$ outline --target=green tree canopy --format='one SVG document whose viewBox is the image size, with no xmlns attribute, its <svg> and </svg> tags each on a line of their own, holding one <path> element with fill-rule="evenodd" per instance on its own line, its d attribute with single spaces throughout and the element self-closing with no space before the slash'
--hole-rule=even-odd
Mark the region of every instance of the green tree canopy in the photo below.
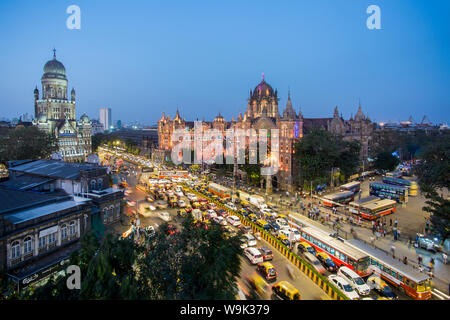
<svg viewBox="0 0 450 320">
<path fill-rule="evenodd" d="M 55 137 L 40 130 L 35 126 L 30 126 L 28 127 L 18 127 L 15 129 L 8 132 L 7 136 L 0 137 L 0 162 L 5 163 L 12 160 L 39 159 L 46 158 L 58 150 L 57 142 Z"/>
<path fill-rule="evenodd" d="M 391 171 L 395 169 L 400 162 L 400 160 L 390 152 L 388 151 L 382 151 L 375 156 L 375 159 L 373 163 L 374 168 L 381 170 Z"/>
</svg>

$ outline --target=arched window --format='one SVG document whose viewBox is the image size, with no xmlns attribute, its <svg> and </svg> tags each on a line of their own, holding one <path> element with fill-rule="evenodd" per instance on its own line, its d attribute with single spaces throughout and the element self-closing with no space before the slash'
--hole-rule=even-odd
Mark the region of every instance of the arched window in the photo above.
<svg viewBox="0 0 450 320">
<path fill-rule="evenodd" d="M 14 241 L 11 246 L 11 259 L 15 259 L 19 258 L 21 254 L 20 253 L 20 242 L 18 241 Z"/>
<path fill-rule="evenodd" d="M 32 240 L 31 236 L 29 236 L 24 239 L 24 255 L 25 255 L 31 252 L 32 250 Z"/>
<path fill-rule="evenodd" d="M 62 92 L 61 88 L 58 88 L 58 92 L 57 96 L 58 98 L 62 98 Z"/>
<path fill-rule="evenodd" d="M 91 180 L 91 190 L 96 190 L 96 181 L 95 180 Z"/>
<path fill-rule="evenodd" d="M 114 219 L 114 205 L 111 205 L 110 208 L 109 218 L 109 222 L 112 222 Z"/>
<path fill-rule="evenodd" d="M 120 216 L 120 208 L 121 210 L 120 204 L 117 204 L 116 207 L 116 218 L 117 220 Z"/>
<path fill-rule="evenodd" d="M 104 223 L 107 223 L 108 217 L 108 208 L 104 208 L 104 214 L 103 219 Z"/>
<path fill-rule="evenodd" d="M 102 179 L 98 179 L 97 183 L 98 189 L 98 190 L 102 190 L 103 188 L 103 180 Z"/>
<path fill-rule="evenodd" d="M 50 91 L 51 89 L 51 97 L 54 97 L 55 95 L 55 91 L 53 87 L 51 87 Z"/>
</svg>

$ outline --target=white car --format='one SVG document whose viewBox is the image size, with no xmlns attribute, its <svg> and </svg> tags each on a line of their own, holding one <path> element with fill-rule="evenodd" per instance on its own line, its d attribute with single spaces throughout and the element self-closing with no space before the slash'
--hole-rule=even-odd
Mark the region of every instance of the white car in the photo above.
<svg viewBox="0 0 450 320">
<path fill-rule="evenodd" d="M 216 216 L 216 217 L 212 219 L 215 222 L 220 224 L 221 225 L 227 225 L 227 223 L 225 219 L 221 216 Z"/>
<path fill-rule="evenodd" d="M 287 222 L 284 218 L 278 218 L 277 220 L 276 218 L 276 222 L 281 228 L 285 227 L 289 227 L 288 223 Z"/>
<path fill-rule="evenodd" d="M 228 224 L 229 222 L 230 224 L 231 225 L 235 227 L 239 226 L 241 224 L 240 220 L 237 216 L 233 215 L 231 215 L 227 217 Z"/>
<path fill-rule="evenodd" d="M 233 210 L 237 210 L 237 208 L 234 203 L 228 202 L 225 206 Z"/>
<path fill-rule="evenodd" d="M 163 211 L 159 213 L 159 216 L 162 220 L 166 221 L 170 221 L 171 218 L 168 212 L 164 211 Z"/>
<path fill-rule="evenodd" d="M 182 208 L 186 207 L 186 204 L 184 200 L 178 200 L 178 202 L 177 203 L 180 208 Z"/>
<path fill-rule="evenodd" d="M 192 201 L 198 200 L 197 196 L 193 194 L 192 195 L 191 193 L 187 195 L 187 198 Z"/>
<path fill-rule="evenodd" d="M 210 218 L 214 218 L 217 217 L 217 214 L 214 210 L 210 209 L 209 210 L 205 211 L 209 214 Z"/>
<path fill-rule="evenodd" d="M 360 298 L 358 294 L 354 289 L 344 278 L 334 275 L 330 275 L 328 278 L 330 282 L 331 282 L 345 295 L 350 299 L 353 300 L 357 300 Z"/>
<path fill-rule="evenodd" d="M 261 263 L 263 262 L 263 258 L 261 253 L 258 249 L 254 248 L 245 248 L 244 250 L 244 254 L 249 260 L 252 264 L 256 264 Z"/>
<path fill-rule="evenodd" d="M 365 296 L 369 295 L 370 292 L 370 288 L 359 275 L 349 268 L 344 266 L 340 267 L 337 273 L 340 277 L 344 278 L 351 286 L 357 290 L 360 295 L 364 295 Z"/>
<path fill-rule="evenodd" d="M 257 245 L 256 238 L 252 235 L 248 233 L 244 234 L 243 237 L 247 239 L 247 243 L 249 247 L 255 246 Z"/>
<path fill-rule="evenodd" d="M 179 197 L 183 197 L 185 195 L 180 191 L 175 191 L 175 195 Z"/>
<path fill-rule="evenodd" d="M 148 207 L 151 211 L 155 211 L 156 209 L 157 208 L 152 205 L 149 205 Z"/>
<path fill-rule="evenodd" d="M 301 236 L 300 232 L 296 229 L 295 228 L 282 226 L 280 231 L 278 232 L 284 231 L 282 234 L 289 238 L 291 233 L 293 233 L 293 238 L 295 242 L 301 241 Z"/>
</svg>

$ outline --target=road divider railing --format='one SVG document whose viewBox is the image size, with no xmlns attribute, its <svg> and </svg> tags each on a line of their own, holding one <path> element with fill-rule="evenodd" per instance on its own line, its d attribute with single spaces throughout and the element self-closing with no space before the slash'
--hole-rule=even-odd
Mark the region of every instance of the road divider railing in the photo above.
<svg viewBox="0 0 450 320">
<path fill-rule="evenodd" d="M 298 268 L 317 285 L 330 297 L 335 300 L 348 300 L 348 298 L 339 290 L 324 276 L 319 273 L 305 260 L 295 253 L 278 239 L 271 234 L 237 211 L 230 209 L 222 203 L 195 190 L 185 184 L 183 184 L 190 192 L 207 199 L 211 202 L 216 204 L 220 208 L 225 210 L 230 214 L 235 215 L 241 219 L 241 223 L 252 228 L 253 232 L 258 232 L 262 238 L 274 247 Z"/>
</svg>

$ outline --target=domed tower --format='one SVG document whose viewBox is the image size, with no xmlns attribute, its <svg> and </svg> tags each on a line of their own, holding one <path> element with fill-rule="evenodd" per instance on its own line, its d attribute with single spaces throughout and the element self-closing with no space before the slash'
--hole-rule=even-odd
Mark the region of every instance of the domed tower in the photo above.
<svg viewBox="0 0 450 320">
<path fill-rule="evenodd" d="M 269 84 L 265 82 L 264 75 L 262 73 L 262 81 L 257 85 L 253 91 L 254 92 L 250 91 L 250 97 L 248 101 L 247 110 L 246 112 L 249 117 L 253 118 L 257 118 L 261 116 L 265 107 L 267 111 L 267 116 L 275 118 L 279 117 L 278 106 L 278 102 L 277 91 L 272 88 Z"/>
</svg>

